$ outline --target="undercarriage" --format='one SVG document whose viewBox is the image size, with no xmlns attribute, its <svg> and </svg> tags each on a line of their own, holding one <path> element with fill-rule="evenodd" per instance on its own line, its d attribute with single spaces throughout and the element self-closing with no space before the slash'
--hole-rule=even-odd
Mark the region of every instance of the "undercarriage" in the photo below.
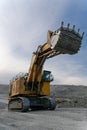
<svg viewBox="0 0 87 130">
<path fill-rule="evenodd" d="M 53 98 L 49 97 L 37 97 L 33 96 L 35 97 L 15 97 L 10 100 L 8 104 L 8 110 L 13 111 L 26 112 L 30 110 L 54 110 L 56 107 L 56 102 Z"/>
</svg>

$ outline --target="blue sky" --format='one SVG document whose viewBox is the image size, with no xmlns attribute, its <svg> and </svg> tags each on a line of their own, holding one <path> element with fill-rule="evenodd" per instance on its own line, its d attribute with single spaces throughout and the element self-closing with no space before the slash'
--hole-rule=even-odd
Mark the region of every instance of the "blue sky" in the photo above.
<svg viewBox="0 0 87 130">
<path fill-rule="evenodd" d="M 87 42 L 86 44 L 87 38 L 87 0 L 49 0 L 18 0 L 0 0 L 0 84 L 4 84 L 9 83 L 10 79 L 15 75 L 20 72 L 28 72 L 29 66 L 31 61 L 32 53 L 37 49 L 38 45 L 42 44 L 46 42 L 47 32 L 49 30 L 55 31 L 56 29 L 60 27 L 61 20 L 62 21 L 64 21 L 66 27 L 68 22 L 71 24 L 71 28 L 75 23 L 76 27 L 76 31 L 79 27 L 81 29 L 80 33 L 85 32 L 84 38 L 82 44 L 82 46 L 78 54 L 72 55 L 60 55 L 51 59 L 47 60 L 44 66 L 44 70 L 45 69 L 51 70 L 54 76 L 54 80 L 53 84 L 70 84 L 83 85 L 87 85 Z"/>
</svg>

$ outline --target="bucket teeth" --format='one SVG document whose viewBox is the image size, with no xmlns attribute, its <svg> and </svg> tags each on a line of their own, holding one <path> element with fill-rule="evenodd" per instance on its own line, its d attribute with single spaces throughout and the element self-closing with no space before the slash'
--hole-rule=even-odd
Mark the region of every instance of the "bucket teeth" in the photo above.
<svg viewBox="0 0 87 130">
<path fill-rule="evenodd" d="M 70 24 L 69 22 L 67 25 L 67 29 L 69 30 Z"/>
<path fill-rule="evenodd" d="M 78 30 L 78 34 L 80 31 L 80 27 Z"/>
<path fill-rule="evenodd" d="M 63 54 L 74 54 L 78 53 L 79 50 L 81 46 L 82 40 L 84 35 L 84 31 L 81 36 L 79 32 L 80 30 L 79 28 L 77 32 L 75 29 L 75 25 L 73 25 L 73 28 L 70 28 L 70 23 L 67 24 L 67 27 L 63 27 L 64 23 L 65 22 L 61 22 L 61 27 L 55 31 L 54 32 L 56 32 L 54 36 L 54 33 L 53 34 L 51 38 L 51 43 L 50 41 L 53 50 L 57 53 L 59 52 Z"/>
<path fill-rule="evenodd" d="M 63 28 L 64 22 L 62 20 L 61 24 L 61 28 Z"/>
<path fill-rule="evenodd" d="M 73 29 L 71 30 L 75 31 L 75 25 L 73 25 Z"/>
</svg>

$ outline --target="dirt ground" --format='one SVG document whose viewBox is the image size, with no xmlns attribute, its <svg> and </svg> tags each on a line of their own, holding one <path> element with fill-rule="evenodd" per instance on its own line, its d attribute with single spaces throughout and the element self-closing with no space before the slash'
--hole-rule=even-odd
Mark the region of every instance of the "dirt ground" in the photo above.
<svg viewBox="0 0 87 130">
<path fill-rule="evenodd" d="M 50 111 L 46 110 L 42 111 L 30 111 L 26 113 L 14 112 L 9 112 L 7 108 L 7 104 L 8 100 L 7 101 L 8 92 L 7 94 L 8 88 L 5 88 L 6 86 L 2 87 L 0 87 L 0 120 L 0 130 L 87 130 L 87 108 L 75 107 L 69 108 L 62 107 L 65 105 L 63 105 L 59 107 L 58 105 L 55 111 Z M 70 96 L 68 96 L 68 99 L 66 96 L 64 97 L 63 96 L 60 98 L 64 98 L 66 97 L 66 100 L 67 98 L 69 103 Z M 62 95 L 62 90 L 64 94 L 64 91 L 62 87 L 61 93 Z M 65 94 L 67 95 L 67 90 Z M 75 92 L 74 95 L 75 99 L 76 98 L 75 96 Z M 81 98 L 80 96 L 79 94 L 79 98 Z M 66 87 L 65 91 L 67 89 Z M 57 96 L 59 95 L 54 95 Z M 4 92 L 1 92 L 2 91 Z M 57 91 L 56 92 L 57 94 Z"/>
<path fill-rule="evenodd" d="M 12 112 L 8 112 L 7 108 L 5 109 L 1 109 L 0 112 L 0 130 L 87 130 L 87 109 L 81 108 L 61 108 L 57 109 L 54 111 L 32 111 L 25 113 Z"/>
<path fill-rule="evenodd" d="M 82 108 L 87 108 L 87 86 L 83 86 L 81 85 L 77 86 L 73 85 L 52 85 L 51 88 L 51 96 L 57 98 L 58 98 L 64 102 L 62 102 L 58 103 L 57 107 L 64 108 L 71 108 L 69 107 L 74 108 L 76 108 L 74 107 L 79 108 L 79 107 Z"/>
</svg>

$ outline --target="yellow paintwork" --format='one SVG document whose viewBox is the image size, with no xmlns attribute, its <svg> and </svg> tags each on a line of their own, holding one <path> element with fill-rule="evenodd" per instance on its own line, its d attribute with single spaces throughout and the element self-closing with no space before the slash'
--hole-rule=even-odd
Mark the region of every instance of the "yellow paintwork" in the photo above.
<svg viewBox="0 0 87 130">
<path fill-rule="evenodd" d="M 37 92 L 33 91 L 32 92 L 25 88 L 27 87 L 24 85 L 25 81 L 24 78 L 19 78 L 15 80 L 15 82 L 14 80 L 10 86 L 9 99 L 12 97 L 20 95 L 31 96 L 36 96 L 37 94 Z M 50 82 L 43 82 L 43 83 L 40 88 L 40 92 L 38 94 L 41 96 L 46 95 L 44 96 L 49 96 L 50 94 Z"/>
<path fill-rule="evenodd" d="M 42 77 L 43 71 L 43 65 L 45 61 L 47 56 L 52 53 L 51 45 L 48 43 L 43 44 L 42 46 L 38 46 L 37 51 L 33 53 L 33 54 L 29 70 L 26 81 L 24 78 L 25 77 L 19 77 L 19 78 L 14 80 L 10 85 L 9 100 L 13 97 L 18 96 L 29 96 L 27 97 L 32 96 L 49 96 L 50 94 L 50 80 L 49 82 L 43 81 Z M 28 87 L 28 83 L 32 83 L 32 84 L 36 82 L 39 85 L 35 86 L 29 86 L 31 90 L 28 90 L 30 89 L 26 87 Z M 47 35 L 47 41 L 49 41 L 51 37 L 51 32 L 49 31 Z"/>
<path fill-rule="evenodd" d="M 44 95 L 49 96 L 50 94 L 50 82 L 43 82 L 43 84 L 41 88 L 40 95 Z"/>
<path fill-rule="evenodd" d="M 24 78 L 19 78 L 12 82 L 11 86 L 10 84 L 10 89 L 11 93 L 10 91 L 11 95 L 10 94 L 11 97 L 23 94 L 24 95 L 25 94 L 29 94 L 30 92 L 29 91 L 25 91 L 25 88 L 24 81 L 25 83 Z"/>
<path fill-rule="evenodd" d="M 79 48 L 81 43 L 82 37 L 79 36 L 81 35 L 77 35 L 76 31 L 74 35 L 74 31 L 68 28 L 68 32 L 66 27 L 64 30 L 62 25 L 61 28 L 57 29 L 55 32 L 49 31 L 48 30 L 47 37 L 47 42 L 42 45 L 39 45 L 37 49 L 33 54 L 29 70 L 26 77 L 19 77 L 13 81 L 10 85 L 9 100 L 14 97 L 19 96 L 23 96 L 27 97 L 32 96 L 49 96 L 50 94 L 50 84 L 51 80 L 49 79 L 48 81 L 43 78 L 43 66 L 46 60 L 46 59 L 51 58 L 57 55 L 64 54 L 75 54 Z M 73 39 L 71 44 L 70 45 L 71 39 Z M 65 36 L 65 32 L 67 33 Z M 70 46 L 70 50 L 69 48 L 68 46 Z M 75 40 L 75 45 L 74 43 Z M 69 34 L 69 38 L 68 36 Z M 63 37 L 64 35 L 64 39 Z M 72 46 L 73 44 L 73 48 Z"/>
</svg>

